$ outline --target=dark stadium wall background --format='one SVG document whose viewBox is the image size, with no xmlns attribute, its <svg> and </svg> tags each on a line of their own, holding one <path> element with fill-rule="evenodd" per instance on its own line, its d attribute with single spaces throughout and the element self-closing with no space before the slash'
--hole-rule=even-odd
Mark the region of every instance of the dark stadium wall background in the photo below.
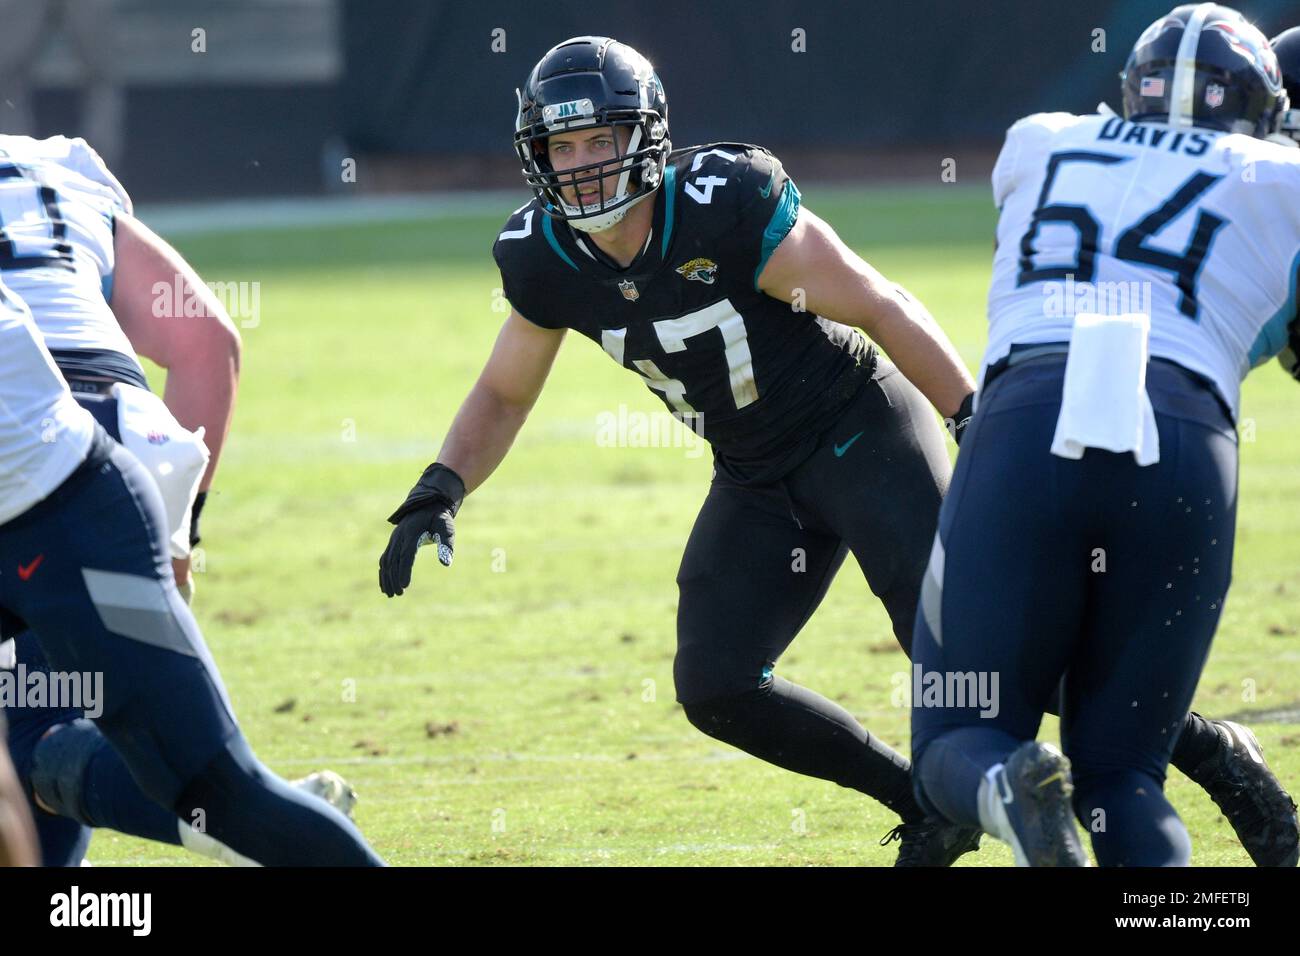
<svg viewBox="0 0 1300 956">
<path fill-rule="evenodd" d="M 525 1 L 473 3 L 346 0 L 344 20 L 348 82 L 343 108 L 348 142 L 370 151 L 491 154 L 500 148 L 500 121 L 512 115 L 514 92 L 540 54 L 564 37 L 595 32 L 626 40 L 650 57 L 667 88 L 675 144 L 723 140 L 760 143 L 775 149 L 810 145 L 892 147 L 969 137 L 998 145 L 1006 128 L 1022 115 L 1044 110 L 1091 111 L 1105 98 L 1118 108 L 1116 79 L 1135 36 L 1170 7 L 1169 0 L 1084 0 L 1067 4 L 1040 0 L 928 0 L 791 3 L 787 0 L 734 0 L 689 4 L 608 0 L 596 6 L 576 0 L 556 0 L 543 6 Z M 1244 0 L 1236 6 L 1269 32 L 1300 23 L 1300 4 L 1290 0 Z M 504 29 L 505 52 L 490 52 L 494 28 Z M 803 53 L 792 50 L 794 29 L 804 30 Z M 1105 29 L 1104 51 L 1094 51 L 1096 29 Z"/>
<path fill-rule="evenodd" d="M 668 87 L 674 141 L 680 145 L 721 140 L 760 143 L 788 159 L 825 150 L 830 160 L 804 172 L 864 180 L 888 169 L 890 151 L 942 145 L 960 161 L 964 149 L 989 157 L 1014 119 L 1039 110 L 1091 111 L 1104 98 L 1118 108 L 1115 80 L 1134 35 L 1169 7 L 1169 0 L 997 0 L 985 4 L 962 0 L 812 0 L 722 0 L 690 4 L 608 0 L 598 5 L 572 0 L 492 0 L 474 4 L 444 0 L 333 0 L 328 23 L 306 31 L 273 1 L 170 0 L 169 24 L 210 23 L 207 58 L 237 55 L 228 48 L 274 47 L 331 60 L 336 67 L 294 80 L 291 67 L 235 63 L 205 79 L 180 74 L 126 82 L 125 154 L 114 170 L 137 201 L 323 193 L 337 184 L 338 156 L 426 157 L 432 166 L 493 169 L 493 186 L 516 184 L 507 137 L 513 120 L 514 93 L 539 55 L 563 37 L 595 32 L 627 40 L 650 56 Z M 79 96 L 66 84 L 36 85 L 34 104 L 39 135 L 79 131 Z M 1270 35 L 1300 22 L 1297 0 L 1246 0 L 1236 5 Z M 123 9 L 143 24 L 144 0 L 122 0 Z M 139 35 L 140 56 L 157 45 L 158 37 Z M 856 150 L 876 150 L 874 162 L 861 161 Z"/>
</svg>

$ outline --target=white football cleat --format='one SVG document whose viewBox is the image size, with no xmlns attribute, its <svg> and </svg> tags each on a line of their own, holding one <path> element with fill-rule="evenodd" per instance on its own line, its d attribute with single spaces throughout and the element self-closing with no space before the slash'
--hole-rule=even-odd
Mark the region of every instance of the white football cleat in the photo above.
<svg viewBox="0 0 1300 956">
<path fill-rule="evenodd" d="M 358 798 L 356 792 L 340 775 L 332 771 L 326 770 L 313 773 L 298 780 L 290 781 L 290 785 L 298 789 L 323 799 L 350 819 Z"/>
<path fill-rule="evenodd" d="M 358 798 L 355 791 L 339 774 L 329 770 L 312 773 L 301 779 L 289 782 L 290 786 L 324 800 L 349 818 Z M 195 853 L 231 866 L 254 867 L 259 865 L 254 861 L 241 855 L 205 833 L 190 826 L 183 819 L 178 821 L 178 830 L 182 846 Z"/>
</svg>

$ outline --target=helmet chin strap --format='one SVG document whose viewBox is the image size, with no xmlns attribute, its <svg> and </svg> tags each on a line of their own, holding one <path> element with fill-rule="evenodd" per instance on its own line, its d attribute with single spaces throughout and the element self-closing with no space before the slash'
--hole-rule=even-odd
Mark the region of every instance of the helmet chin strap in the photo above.
<svg viewBox="0 0 1300 956">
<path fill-rule="evenodd" d="M 600 215 L 581 219 L 568 219 L 568 225 L 573 229 L 587 233 L 593 233 L 600 232 L 612 227 L 622 220 L 632 208 L 653 194 L 652 192 L 643 192 L 623 206 Z M 579 214 L 582 210 L 564 203 L 565 211 L 571 214 Z"/>
</svg>

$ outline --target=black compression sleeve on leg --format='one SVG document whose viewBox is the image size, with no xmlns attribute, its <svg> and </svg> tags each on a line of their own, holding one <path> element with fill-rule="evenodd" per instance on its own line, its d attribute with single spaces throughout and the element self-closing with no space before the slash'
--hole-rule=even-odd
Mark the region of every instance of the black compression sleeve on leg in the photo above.
<svg viewBox="0 0 1300 956">
<path fill-rule="evenodd" d="M 924 815 L 913 794 L 910 761 L 867 732 L 845 709 L 810 690 L 776 677 L 768 687 L 736 697 L 683 705 L 689 720 L 703 732 L 770 763 L 795 772 L 824 779 L 867 794 L 895 812 L 906 822 L 918 822 Z"/>
</svg>

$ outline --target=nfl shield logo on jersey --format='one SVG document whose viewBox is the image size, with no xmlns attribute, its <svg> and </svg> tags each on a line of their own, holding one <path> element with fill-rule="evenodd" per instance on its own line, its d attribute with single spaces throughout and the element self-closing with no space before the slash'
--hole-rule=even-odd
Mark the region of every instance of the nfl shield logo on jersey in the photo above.
<svg viewBox="0 0 1300 956">
<path fill-rule="evenodd" d="M 1205 99 L 1206 105 L 1211 108 L 1216 108 L 1222 105 L 1224 101 L 1225 89 L 1222 85 L 1212 82 L 1206 85 Z"/>
<path fill-rule="evenodd" d="M 639 292 L 632 280 L 622 280 L 617 284 L 624 298 L 630 301 L 636 301 L 639 297 Z"/>
</svg>

